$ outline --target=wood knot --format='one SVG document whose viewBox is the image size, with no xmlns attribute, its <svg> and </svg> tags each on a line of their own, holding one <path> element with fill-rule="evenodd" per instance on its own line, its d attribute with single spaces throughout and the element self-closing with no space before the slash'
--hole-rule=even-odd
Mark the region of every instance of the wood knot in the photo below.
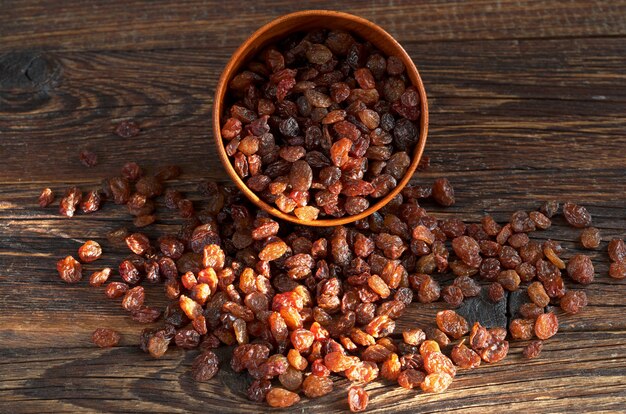
<svg viewBox="0 0 626 414">
<path fill-rule="evenodd" d="M 47 89 L 56 84 L 61 75 L 61 66 L 59 62 L 44 53 L 36 51 L 15 51 L 6 53 L 0 55 L 0 90 L 12 90 L 19 89 L 29 91 L 34 91 Z"/>
</svg>

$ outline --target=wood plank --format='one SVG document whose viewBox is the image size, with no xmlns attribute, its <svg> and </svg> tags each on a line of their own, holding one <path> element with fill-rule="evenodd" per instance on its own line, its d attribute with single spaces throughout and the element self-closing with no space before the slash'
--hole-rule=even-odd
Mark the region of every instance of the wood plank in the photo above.
<svg viewBox="0 0 626 414">
<path fill-rule="evenodd" d="M 106 231 L 132 223 L 124 207 L 107 204 L 97 213 L 68 220 L 58 216 L 56 207 L 39 209 L 35 200 L 44 185 L 58 192 L 75 183 L 85 190 L 97 187 L 101 178 L 117 173 L 123 163 L 133 159 L 151 170 L 168 163 L 183 164 L 184 175 L 170 185 L 186 193 L 200 209 L 203 202 L 195 187 L 204 179 L 228 180 L 214 156 L 210 119 L 213 92 L 220 73 L 234 49 L 260 25 L 279 15 L 302 8 L 340 8 L 376 21 L 398 38 L 418 65 L 430 98 L 431 126 L 426 153 L 431 157 L 431 169 L 416 174 L 413 181 L 427 185 L 436 177 L 449 176 L 456 189 L 457 205 L 444 209 L 426 201 L 422 204 L 440 218 L 454 216 L 476 222 L 487 212 L 503 223 L 517 209 L 533 210 L 545 199 L 574 200 L 587 205 L 604 238 L 599 250 L 583 251 L 578 241 L 579 230 L 567 227 L 562 218 L 556 218 L 551 229 L 531 235 L 538 240 L 555 239 L 566 247 L 565 259 L 578 252 L 592 256 L 597 278 L 586 290 L 590 304 L 580 315 L 559 315 L 559 334 L 546 342 L 541 358 L 528 362 L 520 357 L 525 342 L 513 342 L 510 354 L 503 362 L 460 373 L 449 391 L 441 395 L 428 395 L 379 381 L 367 386 L 371 399 L 368 412 L 621 412 L 626 406 L 626 326 L 623 293 L 626 282 L 609 279 L 606 246 L 611 237 L 626 238 L 626 162 L 624 157 L 626 116 L 626 1 L 498 1 L 398 1 L 290 2 L 278 0 L 240 4 L 209 1 L 88 3 L 72 0 L 59 5 L 43 1 L 6 1 L 0 5 L 0 264 L 0 412 L 188 412 L 193 411 L 274 412 L 245 398 L 247 378 L 228 369 L 229 350 L 221 349 L 223 369 L 215 379 L 202 385 L 191 380 L 189 369 L 196 353 L 173 348 L 162 360 L 154 360 L 136 348 L 141 327 L 115 302 L 87 284 L 88 274 L 103 266 L 115 266 L 128 252 L 109 245 L 103 236 Z M 62 284 L 54 268 L 57 259 L 73 252 L 88 238 L 102 242 L 106 256 L 84 267 L 86 278 L 77 285 Z M 305 400 L 294 411 L 345 412 L 345 380 L 336 379 L 336 390 L 320 400 Z M 397 324 L 397 329 L 429 324 L 442 303 L 426 305 L 412 304 Z M 109 326 L 122 332 L 121 346 L 111 350 L 96 349 L 89 340 L 94 328 Z M 181 219 L 159 204 L 159 222 L 145 230 L 149 236 L 177 231 Z M 118 121 L 134 117 L 144 129 L 139 137 L 126 140 L 111 134 Z M 100 165 L 87 169 L 78 162 L 76 153 L 85 146 L 97 151 Z M 165 306 L 160 286 L 146 286 L 149 305 Z M 581 288 L 567 280 L 568 288 Z"/>
<path fill-rule="evenodd" d="M 115 2 L 89 4 L 76 0 L 64 2 L 62 7 L 51 8 L 43 1 L 13 1 L 3 2 L 4 22 L 0 26 L 1 50 L 9 50 L 23 47 L 72 50 L 126 50 L 197 47 L 212 51 L 217 46 L 234 48 L 261 25 L 283 14 L 303 9 L 327 9 L 351 12 L 378 23 L 401 41 L 450 41 L 476 39 L 544 38 L 582 36 L 613 36 L 626 34 L 626 23 L 622 17 L 626 11 L 626 3 L 622 0 L 608 3 L 600 1 L 555 1 L 547 3 L 532 0 L 492 2 L 483 0 L 471 2 L 458 1 L 442 2 L 433 0 L 416 3 L 408 0 L 395 1 L 391 6 L 385 1 L 362 2 L 350 0 L 339 3 L 326 0 L 293 2 L 284 0 L 244 3 L 205 1 L 155 2 L 127 1 L 122 8 Z"/>
<path fill-rule="evenodd" d="M 111 350 L 67 348 L 63 349 L 13 349 L 0 354 L 0 364 L 3 374 L 0 384 L 0 396 L 6 409 L 17 409 L 21 412 L 34 412 L 43 400 L 62 410 L 83 409 L 101 411 L 116 411 L 122 405 L 137 412 L 186 412 L 210 409 L 216 411 L 227 409 L 233 412 L 272 412 L 269 408 L 250 403 L 245 397 L 241 376 L 234 374 L 226 363 L 215 379 L 206 383 L 194 383 L 188 372 L 195 353 L 174 349 L 159 361 L 131 348 L 119 348 Z M 620 410 L 626 402 L 626 383 L 623 375 L 626 363 L 620 344 L 626 340 L 625 332 L 606 332 L 589 341 L 589 333 L 572 332 L 560 335 L 562 340 L 547 341 L 541 359 L 521 362 L 521 344 L 513 345 L 510 357 L 499 363 L 482 367 L 472 372 L 462 371 L 446 394 L 436 395 L 404 390 L 394 385 L 378 381 L 367 386 L 371 399 L 370 412 L 415 410 L 415 404 L 424 412 L 474 412 L 479 409 L 490 409 L 506 400 L 505 409 L 529 412 L 561 411 L 569 408 L 591 412 L 603 410 Z M 343 412 L 346 408 L 345 395 L 346 380 L 336 380 L 334 392 L 320 399 L 306 401 L 307 411 Z"/>
<path fill-rule="evenodd" d="M 586 167 L 599 166 L 624 170 L 622 147 L 626 89 L 614 86 L 624 80 L 626 72 L 622 63 L 626 42 L 619 40 L 579 39 L 573 42 L 556 41 L 493 41 L 487 49 L 478 42 L 471 44 L 410 44 L 410 52 L 419 63 L 429 91 L 431 111 L 431 128 L 427 150 L 435 168 L 444 167 L 446 171 L 480 169 L 547 169 L 584 162 Z M 101 177 L 127 160 L 136 159 L 151 165 L 186 161 L 186 169 L 192 176 L 213 175 L 226 178 L 221 172 L 205 167 L 212 151 L 210 115 L 212 88 L 227 57 L 197 57 L 195 51 L 157 51 L 152 52 L 54 53 L 41 55 L 42 60 L 58 66 L 62 76 L 55 80 L 56 69 L 42 70 L 40 82 L 20 81 L 21 72 L 5 77 L 0 92 L 0 135 L 4 138 L 0 153 L 7 155 L 0 177 L 3 182 L 48 181 L 50 176 L 59 181 L 75 180 L 78 167 L 82 178 Z M 111 132 L 119 120 L 129 117 L 137 119 L 144 130 L 143 134 L 131 140 L 120 139 Z M 100 165 L 90 170 L 80 170 L 75 149 L 90 146 L 100 154 Z M 27 158 L 42 166 L 34 171 L 23 161 Z M 561 151 L 573 142 L 580 150 L 575 152 Z M 121 149 L 124 153 L 123 161 L 112 155 Z M 465 165 L 459 161 L 459 154 L 468 159 Z M 593 81 L 585 80 L 594 70 Z M 185 79 L 182 85 L 175 74 Z"/>
</svg>

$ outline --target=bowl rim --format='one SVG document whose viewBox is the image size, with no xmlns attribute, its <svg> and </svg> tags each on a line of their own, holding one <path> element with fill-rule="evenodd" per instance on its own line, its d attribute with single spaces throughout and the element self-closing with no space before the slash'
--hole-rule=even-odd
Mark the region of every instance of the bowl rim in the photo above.
<svg viewBox="0 0 626 414">
<path fill-rule="evenodd" d="M 344 225 L 367 217 L 384 207 L 403 189 L 413 176 L 422 157 L 427 139 L 429 120 L 428 104 L 426 92 L 420 75 L 415 64 L 410 56 L 395 38 L 380 26 L 364 18 L 349 13 L 327 10 L 304 10 L 280 16 L 263 25 L 245 40 L 236 50 L 229 59 L 219 78 L 214 96 L 212 117 L 214 142 L 221 162 L 230 178 L 251 202 L 258 207 L 276 217 L 296 224 L 319 227 Z M 294 214 L 285 213 L 261 199 L 255 192 L 250 189 L 235 171 L 231 161 L 226 152 L 221 133 L 221 125 L 220 121 L 223 103 L 230 81 L 243 62 L 250 58 L 249 54 L 266 45 L 257 46 L 257 39 L 267 32 L 283 25 L 294 19 L 298 19 L 303 17 L 317 18 L 330 17 L 355 23 L 375 32 L 395 51 L 395 55 L 401 58 L 412 85 L 416 87 L 420 96 L 420 104 L 419 139 L 414 148 L 410 164 L 404 176 L 387 195 L 378 200 L 361 213 L 354 215 L 348 215 L 339 218 L 319 219 L 309 221 L 300 219 Z M 368 37 L 361 36 L 364 40 L 371 41 Z M 323 28 L 325 24 L 321 23 L 319 27 Z"/>
</svg>

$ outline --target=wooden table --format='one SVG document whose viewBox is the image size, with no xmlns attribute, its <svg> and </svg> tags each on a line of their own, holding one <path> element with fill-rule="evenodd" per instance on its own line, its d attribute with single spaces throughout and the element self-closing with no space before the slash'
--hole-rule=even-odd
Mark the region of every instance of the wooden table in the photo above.
<svg viewBox="0 0 626 414">
<path fill-rule="evenodd" d="M 430 97 L 431 125 L 426 153 L 431 159 L 431 168 L 415 177 L 416 182 L 429 183 L 436 177 L 447 176 L 455 186 L 458 203 L 452 208 L 427 207 L 440 217 L 455 215 L 471 221 L 488 212 L 503 222 L 517 209 L 535 210 L 543 199 L 575 200 L 588 207 L 605 240 L 600 249 L 590 252 L 596 267 L 596 281 L 588 287 L 589 305 L 579 316 L 562 316 L 558 335 L 546 343 L 541 358 L 528 362 L 520 357 L 524 343 L 514 342 L 509 356 L 503 362 L 460 373 L 451 388 L 443 395 L 426 395 L 379 382 L 370 384 L 370 412 L 410 411 L 415 412 L 581 412 L 626 410 L 626 282 L 608 278 L 607 240 L 626 236 L 626 11 L 625 1 L 420 1 L 345 1 L 318 1 L 224 2 L 198 1 L 156 2 L 123 1 L 93 2 L 4 1 L 0 6 L 0 369 L 0 412 L 258 412 L 270 410 L 245 400 L 243 378 L 225 369 L 209 383 L 195 383 L 187 372 L 195 353 L 172 349 L 163 359 L 154 360 L 137 349 L 139 327 L 119 306 L 103 297 L 102 290 L 60 282 L 54 264 L 89 238 L 105 243 L 104 232 L 131 223 L 123 208 L 108 204 L 97 214 L 60 218 L 56 208 L 42 209 L 35 205 L 41 188 L 49 186 L 58 192 L 75 183 L 84 189 L 95 188 L 101 178 L 115 173 L 125 161 L 134 160 L 149 168 L 172 163 L 184 165 L 184 176 L 173 185 L 199 199 L 194 189 L 201 180 L 227 178 L 217 160 L 211 137 L 210 113 L 214 88 L 221 70 L 235 48 L 261 24 L 298 8 L 337 8 L 369 18 L 394 34 L 416 61 Z M 334 412 L 345 410 L 345 381 L 339 381 L 333 394 L 298 405 L 293 411 Z M 533 236 L 556 239 L 568 249 L 565 258 L 579 251 L 578 232 L 557 219 L 552 229 Z M 119 348 L 100 350 L 89 341 L 93 329 L 104 326 L 116 328 L 124 334 Z M 430 320 L 439 305 L 412 306 L 399 328 Z M 143 133 L 134 139 L 122 139 L 111 133 L 117 123 L 131 117 L 140 123 Z M 148 235 L 176 229 L 181 220 L 165 210 Z M 89 169 L 81 166 L 76 154 L 85 147 L 98 153 L 99 165 Z M 125 252 L 111 248 L 97 266 L 113 265 Z"/>
</svg>

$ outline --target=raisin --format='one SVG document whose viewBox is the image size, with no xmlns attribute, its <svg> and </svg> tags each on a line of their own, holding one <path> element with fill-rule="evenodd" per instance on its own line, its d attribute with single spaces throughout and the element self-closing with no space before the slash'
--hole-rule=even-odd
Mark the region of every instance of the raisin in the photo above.
<svg viewBox="0 0 626 414">
<path fill-rule="evenodd" d="M 79 282 L 82 278 L 82 265 L 71 256 L 67 256 L 66 258 L 58 261 L 56 265 L 59 275 L 62 280 L 67 283 L 75 283 Z"/>
<path fill-rule="evenodd" d="M 567 266 L 567 272 L 570 277 L 575 281 L 582 284 L 588 284 L 592 282 L 594 278 L 594 268 L 590 258 L 588 256 L 580 254 L 576 254 L 568 261 Z"/>
<path fill-rule="evenodd" d="M 123 138 L 131 138 L 137 136 L 141 132 L 139 125 L 135 121 L 129 120 L 124 120 L 117 125 L 115 129 L 115 134 Z"/>
<path fill-rule="evenodd" d="M 550 312 L 538 316 L 535 322 L 534 329 L 535 335 L 540 339 L 544 340 L 548 339 L 556 334 L 558 330 L 558 320 L 555 314 Z"/>
<path fill-rule="evenodd" d="M 483 361 L 489 363 L 493 363 L 498 362 L 506 357 L 508 353 L 509 347 L 508 341 L 501 341 L 492 343 L 485 348 L 481 350 L 480 354 Z"/>
<path fill-rule="evenodd" d="M 247 390 L 247 396 L 251 401 L 258 402 L 263 402 L 265 399 L 267 394 L 272 386 L 270 380 L 258 379 L 251 383 Z"/>
<path fill-rule="evenodd" d="M 538 229 L 544 230 L 550 227 L 552 223 L 551 222 L 550 218 L 540 212 L 534 211 L 529 213 L 529 217 Z"/>
<path fill-rule="evenodd" d="M 496 282 L 490 284 L 488 292 L 489 298 L 494 302 L 498 302 L 505 298 L 505 291 L 503 287 L 500 283 Z"/>
<path fill-rule="evenodd" d="M 41 193 L 38 200 L 40 207 L 44 208 L 50 205 L 54 200 L 55 196 L 53 191 L 49 188 L 44 188 Z"/>
<path fill-rule="evenodd" d="M 137 163 L 133 162 L 128 162 L 122 167 L 121 172 L 122 177 L 123 177 L 129 181 L 134 182 L 138 180 L 143 174 L 143 170 L 141 168 Z"/>
<path fill-rule="evenodd" d="M 523 350 L 523 354 L 524 358 L 529 359 L 533 359 L 538 357 L 541 353 L 543 346 L 543 342 L 539 340 L 534 340 L 536 341 L 531 341 Z"/>
<path fill-rule="evenodd" d="M 481 291 L 480 285 L 473 279 L 468 276 L 462 275 L 455 278 L 453 285 L 460 288 L 463 295 L 463 297 L 474 297 L 479 295 Z"/>
<path fill-rule="evenodd" d="M 89 263 L 94 261 L 100 258 L 102 254 L 102 250 L 99 244 L 95 241 L 89 240 L 80 247 L 78 251 L 78 255 L 81 261 L 85 263 Z"/>
<path fill-rule="evenodd" d="M 423 330 L 417 328 L 406 330 L 402 332 L 404 342 L 410 345 L 418 346 L 426 340 L 426 336 Z"/>
<path fill-rule="evenodd" d="M 166 352 L 168 348 L 171 338 L 168 338 L 158 332 L 149 338 L 147 345 L 147 349 L 150 354 L 153 358 L 159 358 L 163 356 Z"/>
<path fill-rule="evenodd" d="M 543 285 L 539 282 L 533 282 L 528 286 L 527 291 L 528 295 L 532 302 L 536 304 L 539 307 L 545 307 L 550 303 L 550 298 L 546 292 Z"/>
<path fill-rule="evenodd" d="M 142 323 L 152 323 L 158 320 L 161 316 L 161 311 L 155 308 L 143 306 L 141 308 L 131 311 L 131 318 L 135 321 Z"/>
<path fill-rule="evenodd" d="M 589 227 L 582 230 L 580 234 L 580 240 L 582 245 L 587 249 L 594 249 L 599 247 L 601 241 L 601 237 L 600 233 L 598 229 L 594 227 Z"/>
<path fill-rule="evenodd" d="M 85 213 L 90 213 L 99 210 L 100 206 L 102 202 L 102 198 L 99 192 L 94 190 L 95 191 L 90 191 L 81 203 L 81 210 Z"/>
<path fill-rule="evenodd" d="M 591 216 L 585 207 L 577 205 L 571 202 L 563 203 L 563 215 L 568 223 L 569 224 L 574 227 L 581 228 L 587 227 L 591 225 L 592 220 Z"/>
<path fill-rule="evenodd" d="M 623 262 L 626 258 L 626 245 L 622 239 L 613 238 L 608 245 L 608 254 L 611 261 L 616 262 Z"/>
<path fill-rule="evenodd" d="M 480 365 L 481 361 L 481 357 L 474 351 L 466 346 L 462 341 L 460 344 L 454 346 L 451 352 L 451 358 L 454 364 L 464 369 L 471 369 L 476 368 Z"/>
<path fill-rule="evenodd" d="M 192 375 L 195 381 L 204 382 L 209 380 L 215 376 L 219 370 L 219 361 L 217 356 L 213 351 L 207 350 L 195 358 L 192 365 Z"/>
<path fill-rule="evenodd" d="M 444 301 L 453 307 L 459 307 L 463 302 L 464 296 L 462 291 L 459 287 L 451 285 L 453 286 L 447 286 L 442 289 L 441 294 Z"/>
<path fill-rule="evenodd" d="M 455 238 L 452 242 L 452 246 L 456 255 L 466 264 L 471 267 L 475 268 L 479 267 L 482 261 L 480 254 L 480 248 L 478 242 L 474 239 L 468 236 L 462 236 Z"/>
<path fill-rule="evenodd" d="M 398 385 L 404 388 L 408 389 L 412 389 L 418 387 L 422 384 L 424 380 L 426 375 L 421 371 L 414 369 L 409 368 L 403 371 L 398 375 L 397 379 Z"/>
<path fill-rule="evenodd" d="M 129 200 L 131 195 L 131 191 L 130 182 L 126 178 L 120 177 L 114 177 L 108 180 L 108 186 L 112 194 L 114 203 L 119 205 L 122 204 L 126 204 Z"/>
<path fill-rule="evenodd" d="M 311 168 L 307 162 L 301 160 L 293 163 L 290 171 L 289 178 L 290 184 L 294 190 L 299 191 L 308 191 L 311 186 L 313 174 Z"/>
<path fill-rule="evenodd" d="M 520 277 L 515 270 L 506 270 L 500 272 L 497 277 L 497 282 L 502 285 L 503 288 L 509 291 L 513 291 L 517 290 L 521 281 Z"/>
<path fill-rule="evenodd" d="M 126 283 L 116 282 L 112 282 L 107 285 L 107 286 L 105 290 L 105 295 L 109 298 L 116 298 L 120 297 L 126 293 L 129 287 Z"/>
<path fill-rule="evenodd" d="M 79 159 L 82 164 L 87 167 L 92 167 L 96 165 L 98 160 L 98 155 L 93 152 L 87 149 L 84 149 L 80 151 L 79 155 Z"/>
<path fill-rule="evenodd" d="M 577 314 L 582 308 L 586 306 L 588 302 L 586 294 L 584 291 L 575 291 L 571 290 L 566 292 L 564 296 L 560 300 L 560 306 L 562 310 L 569 314 Z"/>
<path fill-rule="evenodd" d="M 445 391 L 451 384 L 453 380 L 452 376 L 444 372 L 435 372 L 427 375 L 424 380 L 420 385 L 420 386 L 424 392 L 440 393 Z"/>
<path fill-rule="evenodd" d="M 127 291 L 122 301 L 122 306 L 125 310 L 130 311 L 135 311 L 139 310 L 142 306 L 144 302 L 145 296 L 144 288 L 141 286 L 137 286 Z"/>
<path fill-rule="evenodd" d="M 614 262 L 610 264 L 609 271 L 609 276 L 615 279 L 622 279 L 626 278 L 626 260 L 615 262 Z"/>
<path fill-rule="evenodd" d="M 535 321 L 531 319 L 513 319 L 510 323 L 509 330 L 513 339 L 526 340 L 530 340 L 533 336 L 533 330 Z"/>
<path fill-rule="evenodd" d="M 308 398 L 318 398 L 328 394 L 333 390 L 333 382 L 331 378 L 327 376 L 322 376 L 311 374 L 305 379 L 302 384 L 302 390 Z"/>
<path fill-rule="evenodd" d="M 432 194 L 433 199 L 439 204 L 443 206 L 450 206 L 455 203 L 454 190 L 449 181 L 445 178 L 436 179 L 433 185 Z"/>
<path fill-rule="evenodd" d="M 121 339 L 121 335 L 116 331 L 112 329 L 104 328 L 98 328 L 93 332 L 92 337 L 92 342 L 96 345 L 101 348 L 113 347 L 117 345 Z"/>
<path fill-rule="evenodd" d="M 109 268 L 105 268 L 101 270 L 94 272 L 90 277 L 90 285 L 95 286 L 93 287 L 98 287 L 105 283 L 108 279 L 111 273 L 111 269 Z"/>
<path fill-rule="evenodd" d="M 540 212 L 544 214 L 546 217 L 551 218 L 558 212 L 559 208 L 559 203 L 555 200 L 547 200 L 549 201 L 544 202 L 540 208 Z"/>
<path fill-rule="evenodd" d="M 528 214 L 524 211 L 518 211 L 513 213 L 510 220 L 511 230 L 516 233 L 523 232 L 527 232 L 534 231 L 536 228 L 535 224 L 530 218 Z"/>
<path fill-rule="evenodd" d="M 441 331 L 454 338 L 457 339 L 469 332 L 469 327 L 467 321 L 463 317 L 459 315 L 455 312 L 451 310 L 445 310 L 437 313 L 436 319 L 437 325 Z"/>
<path fill-rule="evenodd" d="M 119 273 L 122 278 L 126 283 L 131 284 L 135 284 L 139 282 L 141 276 L 136 266 L 129 260 L 124 260 L 126 261 L 121 262 L 118 268 Z"/>
<path fill-rule="evenodd" d="M 141 255 L 147 252 L 150 248 L 150 242 L 148 238 L 144 234 L 140 233 L 133 233 L 125 238 L 125 241 L 128 247 L 132 252 L 136 254 Z"/>
<path fill-rule="evenodd" d="M 64 195 L 59 204 L 59 213 L 67 217 L 73 217 L 75 213 L 77 207 L 82 200 L 82 192 L 76 187 L 72 187 L 67 189 Z"/>
</svg>

